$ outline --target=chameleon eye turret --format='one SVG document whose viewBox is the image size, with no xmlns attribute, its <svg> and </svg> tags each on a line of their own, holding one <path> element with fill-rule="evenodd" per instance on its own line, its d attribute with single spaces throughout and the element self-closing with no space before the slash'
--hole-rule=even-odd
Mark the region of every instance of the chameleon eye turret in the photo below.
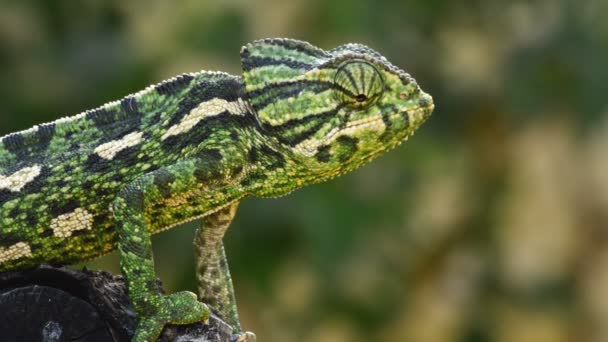
<svg viewBox="0 0 608 342">
<path fill-rule="evenodd" d="M 371 64 L 362 60 L 354 60 L 345 62 L 339 67 L 334 80 L 336 89 L 336 95 L 341 103 L 353 109 L 364 109 L 372 105 L 379 100 L 383 93 L 384 89 L 384 81 L 382 76 L 377 69 Z"/>
<path fill-rule="evenodd" d="M 118 249 L 131 300 L 140 320 L 133 341 L 155 341 L 166 323 L 185 324 L 207 319 L 209 312 L 206 303 L 239 333 L 233 340 L 253 342 L 253 335 L 241 332 L 231 279 L 224 253 L 222 238 L 243 198 L 254 195 L 259 197 L 284 195 L 302 186 L 326 180 L 352 170 L 403 142 L 417 130 L 433 111 L 432 97 L 422 91 L 414 79 L 371 48 L 358 44 L 348 44 L 326 51 L 305 42 L 287 39 L 265 39 L 250 43 L 241 49 L 243 76 L 204 71 L 181 75 L 95 109 L 0 138 L 0 271 L 30 268 L 42 263 L 70 264 L 94 258 Z M 198 297 L 185 291 L 163 296 L 158 290 L 152 253 L 150 235 L 198 218 L 204 218 L 196 237 Z"/>
</svg>

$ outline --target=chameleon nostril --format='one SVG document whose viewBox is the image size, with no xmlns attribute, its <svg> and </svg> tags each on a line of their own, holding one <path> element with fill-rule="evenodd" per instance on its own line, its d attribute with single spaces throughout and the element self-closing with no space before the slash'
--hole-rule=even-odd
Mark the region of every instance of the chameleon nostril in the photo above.
<svg viewBox="0 0 608 342">
<path fill-rule="evenodd" d="M 399 95 L 399 98 L 403 100 L 406 100 L 408 97 L 407 93 L 403 92 L 402 91 Z"/>
<path fill-rule="evenodd" d="M 427 95 L 422 97 L 418 100 L 418 104 L 422 107 L 428 107 L 433 105 L 433 102 L 431 97 Z"/>
</svg>

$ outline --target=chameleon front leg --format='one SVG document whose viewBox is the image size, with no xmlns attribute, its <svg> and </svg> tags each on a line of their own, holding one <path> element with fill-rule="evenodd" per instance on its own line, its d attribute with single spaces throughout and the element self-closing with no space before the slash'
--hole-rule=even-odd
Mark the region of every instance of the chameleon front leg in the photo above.
<svg viewBox="0 0 608 342">
<path fill-rule="evenodd" d="M 233 285 L 224 248 L 222 240 L 226 231 L 233 219 L 239 203 L 234 203 L 204 218 L 201 227 L 197 230 L 194 242 L 195 247 L 198 287 L 199 297 L 212 308 L 217 315 L 231 326 L 237 333 L 232 339 L 238 342 L 255 341 L 255 334 L 248 332 L 242 332 L 237 308 Z"/>
<path fill-rule="evenodd" d="M 132 341 L 155 341 L 160 334 L 165 324 L 169 323 L 178 324 L 188 324 L 207 320 L 210 312 L 206 305 L 198 301 L 195 294 L 187 291 L 180 292 L 169 295 L 161 295 L 156 279 L 150 236 L 145 219 L 146 209 L 167 198 L 176 198 L 197 186 L 196 176 L 197 170 L 196 161 L 187 161 L 144 175 L 130 184 L 118 195 L 113 204 L 113 211 L 118 234 L 118 247 L 122 272 L 125 277 L 130 298 L 139 318 L 139 323 Z"/>
</svg>

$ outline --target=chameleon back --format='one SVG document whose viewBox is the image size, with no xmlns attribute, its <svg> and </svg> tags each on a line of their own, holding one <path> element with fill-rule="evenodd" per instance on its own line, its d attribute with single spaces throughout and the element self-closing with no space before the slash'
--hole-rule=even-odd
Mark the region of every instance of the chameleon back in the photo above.
<svg viewBox="0 0 608 342">
<path fill-rule="evenodd" d="M 203 72 L 194 74 L 186 74 L 147 88 L 143 91 L 78 115 L 61 119 L 0 138 L 0 271 L 34 266 L 42 261 L 68 264 L 96 257 L 116 248 L 116 236 L 109 207 L 112 201 L 121 189 L 140 175 L 170 164 L 191 152 L 218 128 L 210 125 L 206 136 L 172 136 L 169 130 L 201 103 L 221 96 L 227 101 L 236 100 L 242 86 L 239 78 L 222 73 Z M 166 227 L 155 227 L 160 230 Z"/>
</svg>

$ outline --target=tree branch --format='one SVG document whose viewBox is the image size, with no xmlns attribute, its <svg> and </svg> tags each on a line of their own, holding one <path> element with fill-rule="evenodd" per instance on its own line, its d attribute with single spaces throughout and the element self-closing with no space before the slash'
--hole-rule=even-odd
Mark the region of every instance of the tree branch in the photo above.
<svg viewBox="0 0 608 342">
<path fill-rule="evenodd" d="M 137 318 L 128 298 L 122 276 L 114 276 L 104 271 L 75 270 L 63 267 L 55 267 L 47 265 L 42 265 L 34 269 L 25 271 L 13 271 L 0 274 L 0 334 L 2 341 L 43 341 L 47 342 L 64 341 L 129 341 L 135 329 Z M 231 327 L 212 314 L 208 325 L 198 323 L 185 326 L 167 325 L 158 341 L 184 341 L 229 342 L 232 334 Z"/>
</svg>

